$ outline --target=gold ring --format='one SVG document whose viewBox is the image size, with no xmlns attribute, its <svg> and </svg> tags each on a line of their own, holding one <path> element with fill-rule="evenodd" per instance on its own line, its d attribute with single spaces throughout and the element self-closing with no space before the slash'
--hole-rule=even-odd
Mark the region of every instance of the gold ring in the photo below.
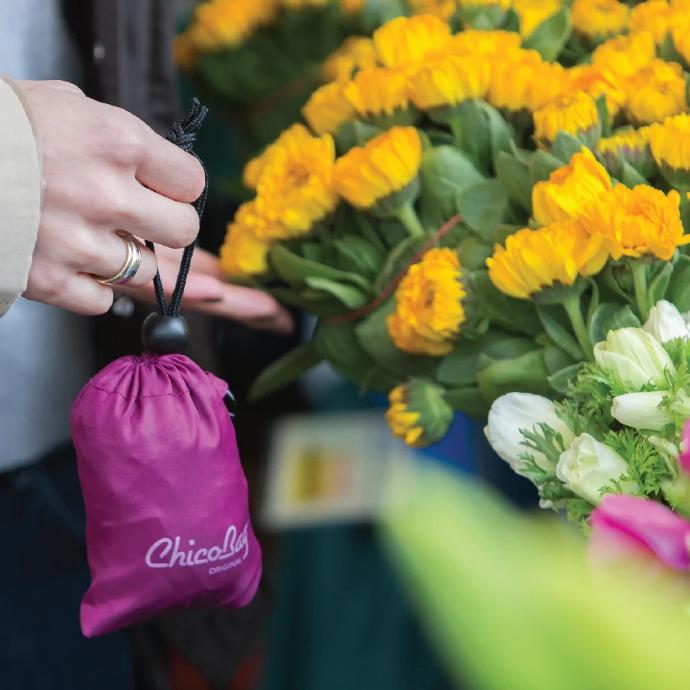
<svg viewBox="0 0 690 690">
<path fill-rule="evenodd" d="M 99 283 L 110 286 L 127 284 L 135 276 L 141 265 L 142 259 L 142 253 L 138 242 L 130 234 L 123 234 L 119 235 L 125 243 L 127 250 L 126 260 L 120 270 L 112 277 L 106 278 L 98 276 L 94 276 Z"/>
</svg>

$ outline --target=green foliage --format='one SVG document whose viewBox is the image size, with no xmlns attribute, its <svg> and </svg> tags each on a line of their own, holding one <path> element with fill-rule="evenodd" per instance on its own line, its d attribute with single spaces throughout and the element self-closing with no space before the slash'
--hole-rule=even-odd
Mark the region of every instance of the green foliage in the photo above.
<svg viewBox="0 0 690 690">
<path fill-rule="evenodd" d="M 308 371 L 322 361 L 321 355 L 313 342 L 308 342 L 296 348 L 271 364 L 255 379 L 250 389 L 248 397 L 252 401 L 256 401 L 297 380 Z"/>
<path fill-rule="evenodd" d="M 523 42 L 523 48 L 528 49 L 533 49 L 539 52 L 545 60 L 552 61 L 556 59 L 561 52 L 567 41 L 571 32 L 571 27 L 570 10 L 566 7 L 564 7 L 555 14 L 540 24 Z"/>
</svg>

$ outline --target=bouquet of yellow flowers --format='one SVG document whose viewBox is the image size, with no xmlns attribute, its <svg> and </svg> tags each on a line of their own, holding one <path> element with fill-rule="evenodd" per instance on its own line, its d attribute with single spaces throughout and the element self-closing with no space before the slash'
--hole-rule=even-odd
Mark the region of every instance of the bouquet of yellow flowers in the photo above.
<svg viewBox="0 0 690 690">
<path fill-rule="evenodd" d="M 329 60 L 330 81 L 314 91 L 302 110 L 305 122 L 292 125 L 244 169 L 244 183 L 255 192 L 231 221 L 220 258 L 230 278 L 255 285 L 319 317 L 313 339 L 271 366 L 255 383 L 256 396 L 297 377 L 323 359 L 362 387 L 389 393 L 388 419 L 394 433 L 415 447 L 433 442 L 445 435 L 455 410 L 483 418 L 496 398 L 516 391 L 558 400 L 569 392 L 611 331 L 646 324 L 654 305 L 666 298 L 680 313 L 690 311 L 690 258 L 686 254 L 690 182 L 690 121 L 685 70 L 690 56 L 685 1 L 651 0 L 632 7 L 617 0 L 459 0 L 443 12 L 391 19 L 375 31 L 372 38 L 346 42 Z"/>
</svg>

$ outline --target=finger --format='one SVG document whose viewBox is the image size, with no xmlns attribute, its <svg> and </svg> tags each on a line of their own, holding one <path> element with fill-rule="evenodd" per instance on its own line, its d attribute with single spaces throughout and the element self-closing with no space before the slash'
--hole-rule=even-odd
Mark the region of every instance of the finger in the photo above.
<svg viewBox="0 0 690 690">
<path fill-rule="evenodd" d="M 141 238 L 172 248 L 183 248 L 192 243 L 198 234 L 200 225 L 198 214 L 190 204 L 172 200 L 140 185 L 133 184 L 123 196 L 126 206 L 119 217 L 123 229 Z"/>
<path fill-rule="evenodd" d="M 84 274 L 75 274 L 69 279 L 59 295 L 59 299 L 53 304 L 78 314 L 89 315 L 97 315 L 106 313 L 112 305 L 113 299 L 113 288 L 100 284 L 91 276 Z"/>
<path fill-rule="evenodd" d="M 176 201 L 190 203 L 199 198 L 204 188 L 206 179 L 203 167 L 196 158 L 160 136 L 146 126 L 144 153 L 140 161 L 136 172 L 136 176 L 140 183 L 154 191 Z"/>
<path fill-rule="evenodd" d="M 120 236 L 114 232 L 99 233 L 99 243 L 98 250 L 94 252 L 92 256 L 88 257 L 89 261 L 82 261 L 80 265 L 76 266 L 81 272 L 89 273 L 101 278 L 108 278 L 114 276 L 120 272 L 128 258 L 128 239 Z M 156 258 L 153 252 L 135 239 L 131 240 L 137 244 L 141 255 L 141 262 L 137 271 L 127 284 L 136 287 L 149 284 L 155 275 L 157 268 Z"/>
</svg>

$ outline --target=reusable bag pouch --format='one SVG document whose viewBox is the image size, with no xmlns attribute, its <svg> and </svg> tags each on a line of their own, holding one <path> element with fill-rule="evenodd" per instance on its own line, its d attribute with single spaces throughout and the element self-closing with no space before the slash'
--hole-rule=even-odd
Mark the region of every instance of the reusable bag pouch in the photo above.
<svg viewBox="0 0 690 690">
<path fill-rule="evenodd" d="M 261 575 L 261 552 L 250 522 L 247 485 L 240 461 L 232 419 L 225 404 L 229 386 L 182 354 L 187 335 L 187 326 L 179 311 L 194 244 L 185 249 L 177 283 L 168 304 L 158 274 L 154 281 L 160 311 L 148 317 L 141 328 L 146 352 L 141 356 L 125 356 L 111 363 L 88 382 L 73 405 L 71 424 L 86 512 L 87 552 L 92 582 L 82 601 L 80 616 L 82 631 L 88 637 L 103 634 L 169 611 L 192 606 L 244 606 L 254 597 Z M 195 100 L 188 116 L 169 131 L 168 139 L 190 152 L 207 110 Z M 201 217 L 207 192 L 194 205 Z"/>
</svg>

